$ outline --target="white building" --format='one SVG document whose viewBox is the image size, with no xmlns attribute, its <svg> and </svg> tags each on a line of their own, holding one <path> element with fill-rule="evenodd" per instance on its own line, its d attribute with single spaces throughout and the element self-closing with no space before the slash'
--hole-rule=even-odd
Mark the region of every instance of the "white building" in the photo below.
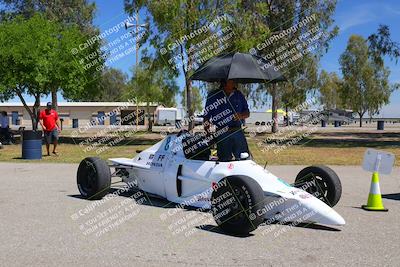
<svg viewBox="0 0 400 267">
<path fill-rule="evenodd" d="M 144 125 L 148 122 L 144 118 L 146 107 L 146 103 L 120 102 L 60 102 L 58 105 L 58 113 L 64 128 L 76 128 L 90 123 L 94 125 L 108 125 L 113 124 L 117 125 L 121 124 L 123 125 L 134 124 Z M 10 121 L 10 127 L 20 126 L 31 127 L 32 123 L 28 112 L 20 101 L 19 103 L 0 103 L 0 111 L 6 111 Z M 151 114 L 153 114 L 158 105 L 151 103 L 149 107 Z M 41 105 L 40 110 L 46 109 L 46 104 L 44 101 Z M 29 107 L 33 107 L 33 103 L 27 103 Z M 136 114 L 139 114 L 137 121 L 136 119 Z"/>
</svg>

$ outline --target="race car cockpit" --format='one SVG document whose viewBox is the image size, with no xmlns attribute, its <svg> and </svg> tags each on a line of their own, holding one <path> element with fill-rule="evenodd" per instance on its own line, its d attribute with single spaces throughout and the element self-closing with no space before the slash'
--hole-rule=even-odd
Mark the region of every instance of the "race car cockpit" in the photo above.
<svg viewBox="0 0 400 267">
<path fill-rule="evenodd" d="M 214 140 L 212 136 L 208 136 L 204 133 L 197 133 L 193 134 L 183 129 L 176 137 L 181 138 L 182 142 L 182 148 L 186 159 L 201 160 L 206 160 L 206 161 L 210 160 L 211 153 L 211 149 L 214 143 L 213 140 Z"/>
<path fill-rule="evenodd" d="M 182 144 L 182 148 L 184 155 L 186 159 L 200 160 L 209 161 L 215 161 L 219 159 L 215 156 L 212 156 L 211 150 L 213 149 L 216 143 L 216 139 L 213 134 L 208 134 L 204 132 L 191 133 L 187 130 L 183 130 L 176 136 L 181 140 Z M 249 159 L 249 153 L 245 152 L 247 153 L 242 153 L 241 158 L 237 159 L 233 159 L 229 161 L 235 161 L 240 160 Z"/>
</svg>

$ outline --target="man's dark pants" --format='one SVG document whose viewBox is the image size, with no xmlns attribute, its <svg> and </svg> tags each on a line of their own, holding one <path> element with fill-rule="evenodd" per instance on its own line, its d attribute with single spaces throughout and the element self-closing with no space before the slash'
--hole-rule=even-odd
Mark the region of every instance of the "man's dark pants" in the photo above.
<svg viewBox="0 0 400 267">
<path fill-rule="evenodd" d="M 227 132 L 220 136 L 217 140 L 217 153 L 219 161 L 227 161 L 232 159 L 232 153 L 235 159 L 240 159 L 240 154 L 244 152 L 249 152 L 248 146 L 243 130 L 239 128 L 235 129 L 231 129 Z"/>
<path fill-rule="evenodd" d="M 11 140 L 11 136 L 9 127 L 5 128 L 0 128 L 0 136 L 2 136 L 4 140 L 4 141 L 6 144 L 10 142 Z"/>
</svg>

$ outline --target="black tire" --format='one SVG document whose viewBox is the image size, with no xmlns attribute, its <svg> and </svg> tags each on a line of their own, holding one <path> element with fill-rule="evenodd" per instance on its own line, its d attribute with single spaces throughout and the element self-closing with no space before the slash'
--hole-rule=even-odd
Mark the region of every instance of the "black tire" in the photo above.
<svg viewBox="0 0 400 267">
<path fill-rule="evenodd" d="M 88 157 L 82 160 L 78 168 L 77 175 L 77 184 L 79 191 L 84 198 L 91 199 L 100 199 L 104 197 L 108 192 L 110 188 L 111 184 L 111 172 L 109 167 L 105 161 L 97 157 Z"/>
<path fill-rule="evenodd" d="M 324 202 L 331 207 L 335 206 L 339 201 L 341 197 L 342 192 L 342 188 L 340 180 L 336 173 L 330 168 L 322 165 L 323 166 L 311 166 L 307 167 L 300 171 L 296 178 L 294 187 L 300 188 L 315 196 Z"/>
<path fill-rule="evenodd" d="M 256 229 L 263 221 L 262 217 L 258 215 L 257 211 L 263 207 L 264 203 L 264 194 L 262 189 L 256 181 L 246 176 L 230 176 L 221 180 L 218 184 L 217 189 L 213 191 L 211 201 L 213 215 L 216 222 L 223 231 L 232 234 L 245 235 Z"/>
</svg>

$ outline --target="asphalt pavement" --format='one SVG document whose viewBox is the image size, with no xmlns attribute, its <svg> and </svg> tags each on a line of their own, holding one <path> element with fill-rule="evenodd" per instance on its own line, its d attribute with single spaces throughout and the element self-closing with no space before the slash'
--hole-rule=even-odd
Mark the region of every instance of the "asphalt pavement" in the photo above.
<svg viewBox="0 0 400 267">
<path fill-rule="evenodd" d="M 381 176 L 381 187 L 384 203 L 389 212 L 366 212 L 359 207 L 367 202 L 371 175 L 357 166 L 332 166 L 342 180 L 343 197 L 334 209 L 346 219 L 346 225 L 339 227 L 291 225 L 262 225 L 248 237 L 229 236 L 219 231 L 210 214 L 203 212 L 179 209 L 165 201 L 153 198 L 148 199 L 139 192 L 125 190 L 122 183 L 113 184 L 115 194 L 102 201 L 90 201 L 80 198 L 76 185 L 77 164 L 0 163 L 0 238 L 0 266 L 194 266 L 234 266 L 398 266 L 400 261 L 400 169 L 396 168 L 390 176 Z M 269 166 L 272 172 L 288 182 L 292 182 L 303 166 Z"/>
</svg>

